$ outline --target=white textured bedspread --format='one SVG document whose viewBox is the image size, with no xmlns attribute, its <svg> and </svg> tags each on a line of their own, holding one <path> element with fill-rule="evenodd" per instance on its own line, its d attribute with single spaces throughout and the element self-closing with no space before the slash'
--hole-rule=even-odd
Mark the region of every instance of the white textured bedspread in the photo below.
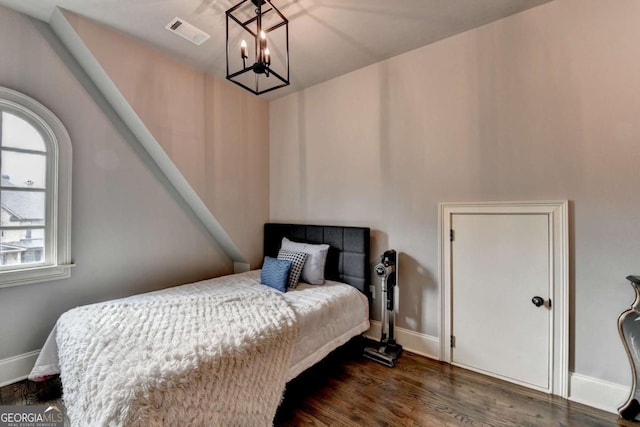
<svg viewBox="0 0 640 427">
<path fill-rule="evenodd" d="M 206 395 L 210 407 L 192 411 L 201 413 L 201 418 L 191 420 L 183 419 L 177 424 L 158 420 L 158 425 L 270 425 L 276 408 L 257 423 L 255 418 L 238 418 L 243 411 L 253 411 L 248 417 L 255 415 L 251 401 L 264 397 L 265 401 L 279 403 L 284 383 L 325 357 L 331 351 L 369 328 L 367 299 L 352 286 L 330 281 L 322 285 L 300 284 L 297 289 L 282 294 L 260 284 L 260 271 L 257 270 L 78 308 L 64 314 L 50 335 L 30 375 L 30 379 L 61 373 L 67 407 L 71 420 L 78 419 L 78 425 L 92 425 L 81 418 L 89 407 L 98 405 L 101 412 L 109 413 L 109 425 L 135 425 L 130 420 L 131 409 L 122 409 L 123 397 L 141 408 L 146 425 L 153 425 L 145 414 L 156 411 L 164 417 L 183 415 L 163 412 L 184 411 L 184 398 L 197 400 Z M 254 360 L 243 376 L 221 374 L 220 367 L 204 361 L 216 356 L 222 364 L 237 360 L 252 352 L 258 352 L 263 356 L 261 361 Z M 77 344 L 64 342 L 85 335 L 101 336 L 100 345 L 91 344 L 84 350 L 68 350 Z M 167 405 L 145 405 L 143 401 L 162 393 Z M 185 319 L 177 321 L 153 313 L 157 311 L 169 311 Z M 98 317 L 107 319 L 122 306 L 129 307 L 116 319 L 98 321 Z M 243 323 L 257 321 L 266 328 L 258 332 Z M 252 390 L 245 392 L 239 383 L 248 379 Z M 137 326 L 139 316 L 146 319 L 144 329 Z M 267 387 L 279 388 L 278 392 L 268 391 L 262 381 L 270 382 Z M 288 350 L 288 341 L 292 336 L 295 343 L 293 350 Z M 264 310 L 275 310 L 275 315 L 264 317 Z M 191 361 L 186 366 L 177 361 L 185 358 Z M 197 356 L 185 356 L 191 347 Z M 235 421 L 223 417 L 235 412 Z M 97 373 L 98 365 L 103 365 L 99 370 L 120 372 Z M 174 376 L 180 380 L 165 381 L 168 376 Z M 255 378 L 251 372 L 254 368 L 260 371 Z M 120 377 L 116 386 L 112 375 Z M 284 368 L 284 380 L 278 379 Z M 114 348 L 106 352 L 102 346 Z M 220 374 L 221 379 L 210 379 Z"/>
<path fill-rule="evenodd" d="M 284 294 L 296 313 L 299 323 L 299 333 L 287 380 L 291 380 L 310 367 L 321 360 L 332 351 L 346 342 L 369 329 L 369 309 L 366 297 L 352 286 L 337 282 L 327 280 L 324 285 L 312 285 L 300 283 L 296 289 L 290 290 Z"/>
<path fill-rule="evenodd" d="M 286 377 L 298 331 L 295 313 L 281 293 L 267 288 L 247 285 L 236 276 L 228 276 L 209 287 L 205 281 L 192 286 L 190 290 L 178 288 L 73 309 L 62 315 L 57 323 L 56 339 L 65 401 L 72 425 L 85 426 L 103 425 L 126 426 L 186 425 L 201 426 L 266 426 L 271 425 L 285 386 Z"/>
</svg>

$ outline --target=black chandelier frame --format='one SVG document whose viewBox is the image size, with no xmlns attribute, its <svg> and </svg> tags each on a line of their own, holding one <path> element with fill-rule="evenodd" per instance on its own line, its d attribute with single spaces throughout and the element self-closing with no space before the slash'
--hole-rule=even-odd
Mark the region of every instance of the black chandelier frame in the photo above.
<svg viewBox="0 0 640 427">
<path fill-rule="evenodd" d="M 289 20 L 273 5 L 272 0 L 243 0 L 226 11 L 226 78 L 232 82 L 257 95 L 269 92 L 290 85 L 289 54 Z M 246 56 L 242 55 L 243 68 L 238 71 L 231 72 L 229 68 L 230 43 L 229 36 L 230 20 L 239 25 L 242 29 L 250 34 L 254 41 L 256 63 L 247 66 L 245 60 Z M 262 30 L 266 35 L 282 27 L 284 26 L 286 44 L 285 57 L 286 76 L 281 75 L 280 73 L 271 68 L 270 59 L 265 60 L 260 52 L 260 34 Z M 255 12 L 255 16 L 245 21 L 241 21 L 234 13 L 244 5 L 244 4 L 249 1 L 256 7 Z M 262 28 L 262 17 L 271 12 L 276 13 L 281 20 L 267 29 Z M 266 89 L 260 89 L 259 78 L 260 74 L 264 74 L 267 78 L 273 76 L 278 79 L 280 83 Z M 248 86 L 244 83 L 236 78 L 249 72 L 254 72 L 255 76 L 255 87 Z M 255 33 L 250 27 L 255 21 L 257 25 Z M 263 10 L 265 4 L 267 9 Z"/>
</svg>

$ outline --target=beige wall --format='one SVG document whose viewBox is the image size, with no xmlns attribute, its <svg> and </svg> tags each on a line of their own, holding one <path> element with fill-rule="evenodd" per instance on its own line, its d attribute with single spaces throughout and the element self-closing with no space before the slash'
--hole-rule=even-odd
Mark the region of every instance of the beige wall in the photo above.
<svg viewBox="0 0 640 427">
<path fill-rule="evenodd" d="M 437 203 L 444 201 L 531 200 L 571 200 L 571 371 L 621 384 L 630 384 L 630 370 L 616 329 L 617 316 L 633 301 L 631 288 L 624 278 L 640 271 L 640 200 L 638 187 L 640 156 L 640 27 L 640 3 L 636 0 L 557 0 L 525 12 L 371 66 L 270 103 L 271 219 L 371 226 L 374 231 L 373 256 L 391 246 L 401 252 L 399 326 L 437 337 L 438 333 L 439 284 L 437 274 Z"/>
<path fill-rule="evenodd" d="M 0 85 L 22 92 L 36 99 L 55 113 L 69 131 L 73 147 L 72 258 L 75 265 L 70 279 L 0 289 L 0 360 L 20 355 L 40 348 L 59 315 L 75 306 L 163 288 L 232 272 L 232 263 L 191 212 L 182 205 L 182 198 L 167 188 L 160 172 L 133 140 L 108 118 L 76 77 L 77 68 L 69 67 L 29 19 L 0 6 Z"/>
<path fill-rule="evenodd" d="M 65 16 L 143 122 L 213 214 L 253 268 L 260 267 L 262 260 L 262 226 L 269 216 L 268 102 L 226 82 L 183 64 L 145 44 L 73 13 L 65 12 Z"/>
</svg>

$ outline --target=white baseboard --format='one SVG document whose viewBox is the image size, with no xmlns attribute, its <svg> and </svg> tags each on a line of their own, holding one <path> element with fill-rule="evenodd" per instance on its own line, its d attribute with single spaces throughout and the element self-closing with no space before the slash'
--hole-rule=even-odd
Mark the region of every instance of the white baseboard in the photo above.
<svg viewBox="0 0 640 427">
<path fill-rule="evenodd" d="M 40 352 L 40 350 L 36 350 L 31 352 L 23 354 L 0 360 L 0 387 L 2 387 L 26 379 L 29 373 L 33 367 Z"/>
<path fill-rule="evenodd" d="M 609 412 L 613 413 L 617 413 L 617 408 L 624 403 L 629 396 L 630 387 L 605 381 L 575 373 L 570 373 L 569 384 L 569 400 Z"/>
<path fill-rule="evenodd" d="M 395 326 L 396 341 L 400 344 L 408 351 L 433 359 L 439 360 L 440 348 L 440 343 L 439 338 L 427 335 L 406 329 Z M 381 332 L 381 322 L 373 320 L 370 323 L 370 329 L 364 334 L 369 338 L 377 340 L 380 338 Z"/>
</svg>

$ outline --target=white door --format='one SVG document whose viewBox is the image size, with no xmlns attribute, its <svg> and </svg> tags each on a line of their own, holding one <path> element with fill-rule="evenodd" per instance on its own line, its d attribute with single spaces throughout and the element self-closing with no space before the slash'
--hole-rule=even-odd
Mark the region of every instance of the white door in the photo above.
<svg viewBox="0 0 640 427">
<path fill-rule="evenodd" d="M 453 214 L 450 219 L 454 237 L 451 243 L 451 332 L 453 339 L 451 349 L 451 360 L 454 364 L 525 385 L 547 391 L 551 390 L 550 377 L 552 338 L 551 332 L 552 312 L 549 302 L 552 290 L 551 235 L 549 216 L 545 214 Z M 539 296 L 545 303 L 538 307 L 531 300 Z"/>
</svg>

